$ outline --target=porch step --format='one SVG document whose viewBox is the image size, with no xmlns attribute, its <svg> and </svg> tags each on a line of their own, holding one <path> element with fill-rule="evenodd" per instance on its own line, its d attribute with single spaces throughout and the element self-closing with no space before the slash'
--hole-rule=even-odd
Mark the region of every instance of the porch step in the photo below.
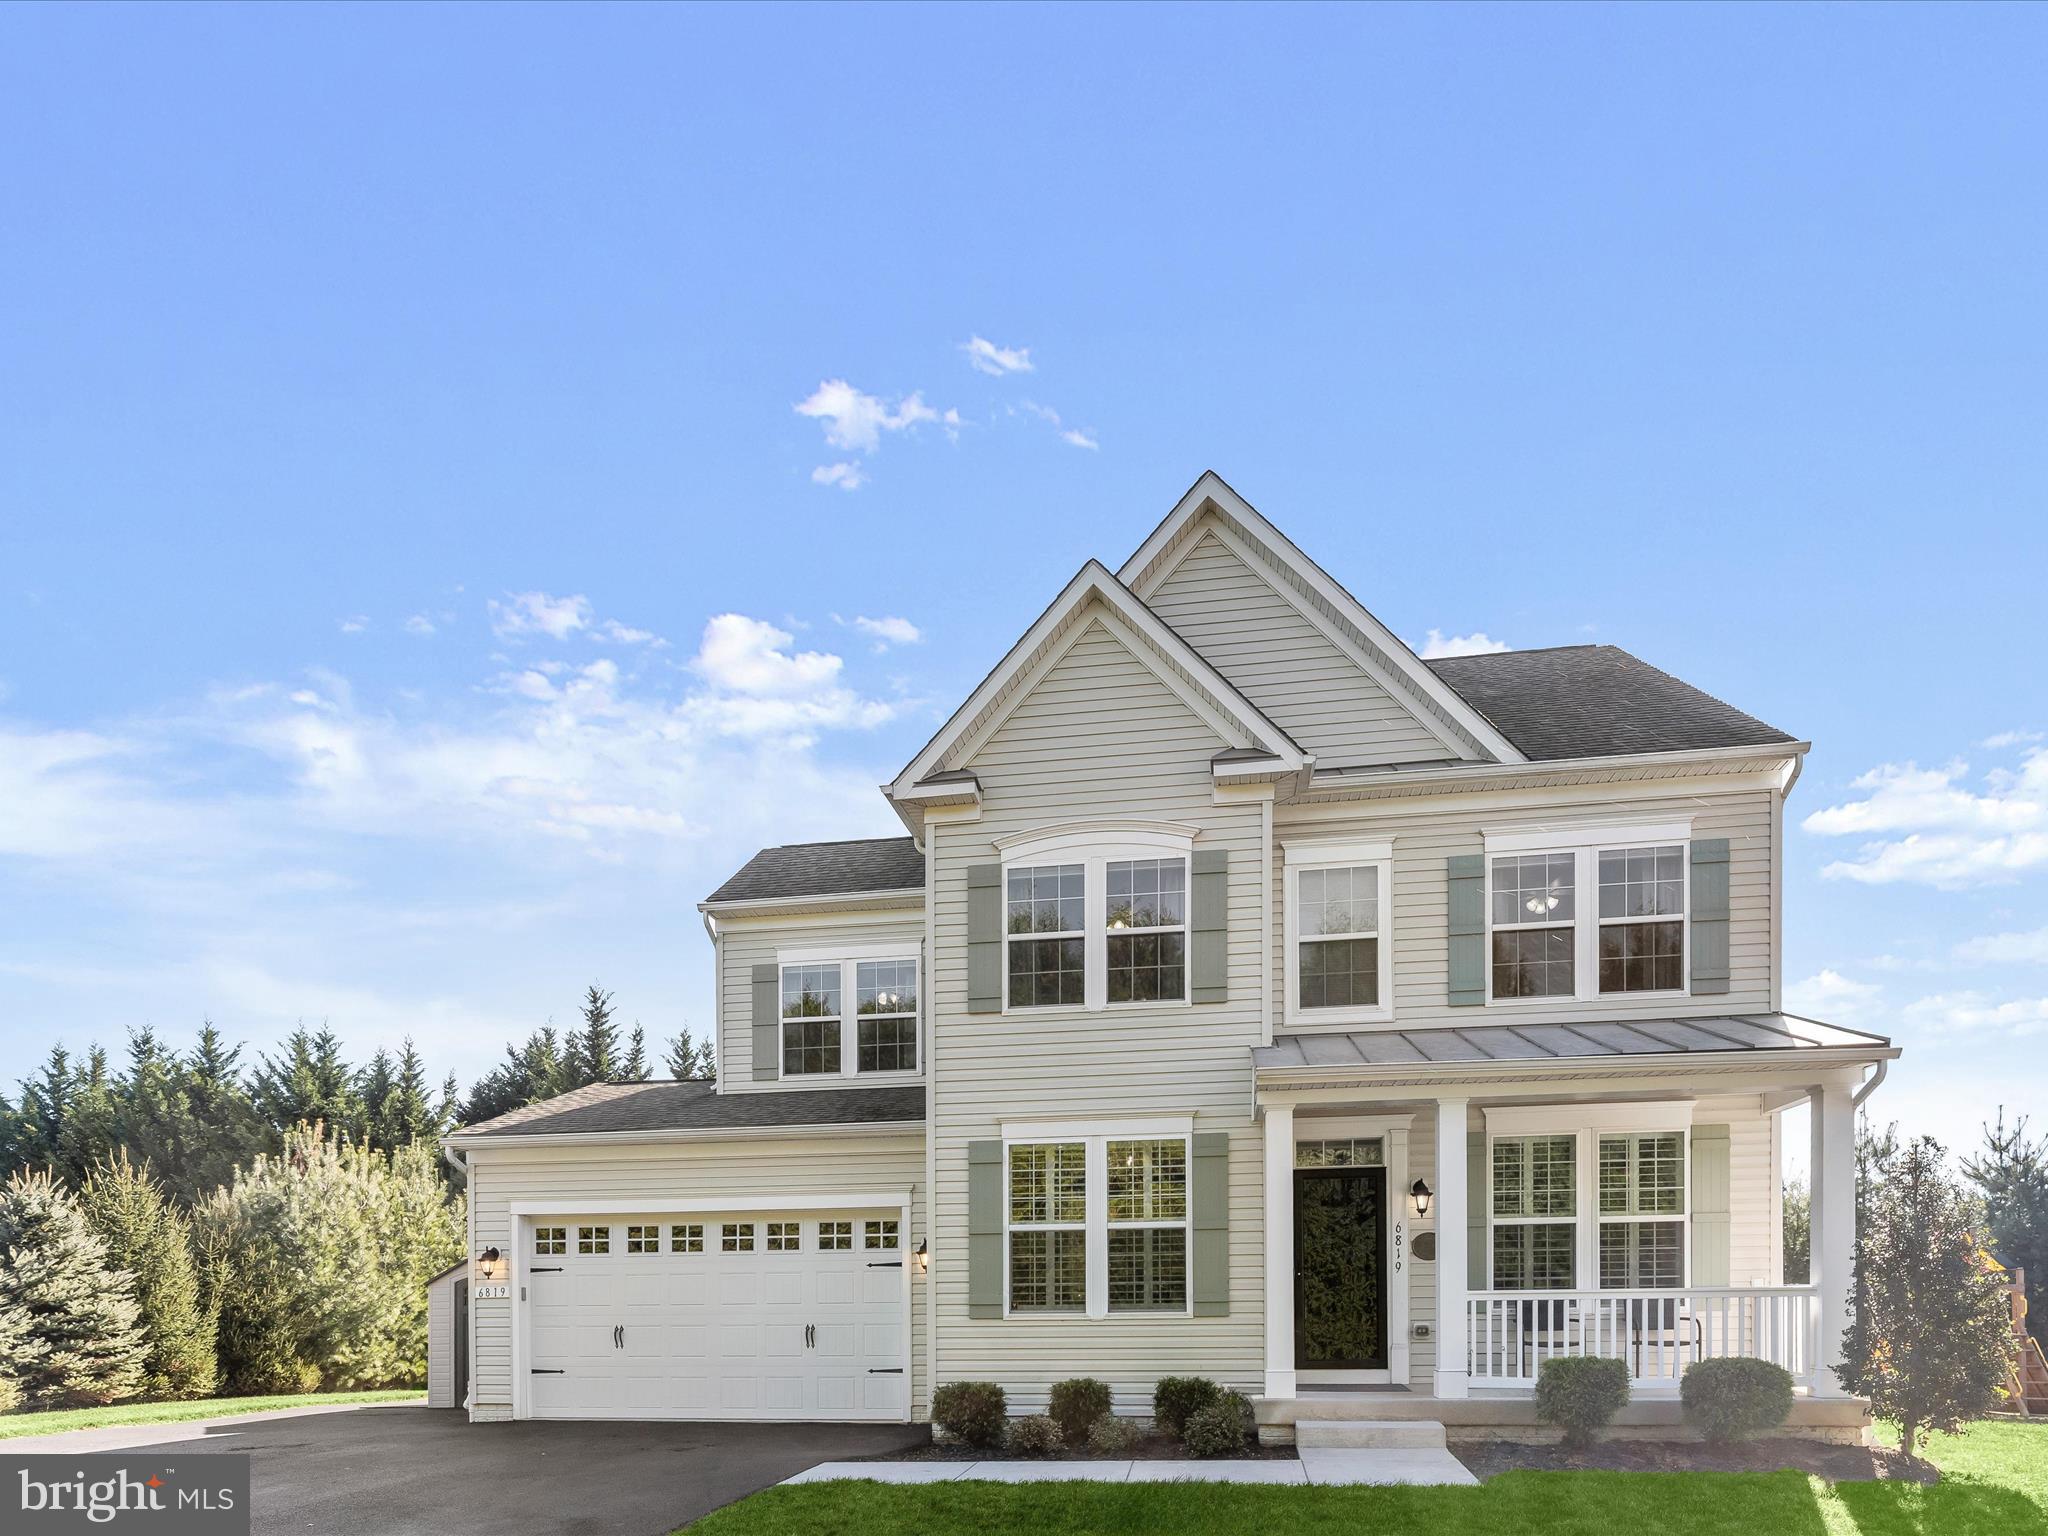
<svg viewBox="0 0 2048 1536">
<path fill-rule="evenodd" d="M 1446 1433 L 1442 1422 L 1427 1420 L 1302 1419 L 1294 1427 L 1297 1448 L 1310 1449 L 1443 1450 L 1447 1447 Z"/>
</svg>

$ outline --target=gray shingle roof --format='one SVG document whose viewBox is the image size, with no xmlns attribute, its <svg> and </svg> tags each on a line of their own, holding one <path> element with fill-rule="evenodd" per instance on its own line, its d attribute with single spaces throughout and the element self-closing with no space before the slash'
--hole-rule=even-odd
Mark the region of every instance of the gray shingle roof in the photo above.
<svg viewBox="0 0 2048 1536">
<path fill-rule="evenodd" d="M 456 1135 L 496 1137 L 674 1130 L 706 1131 L 900 1123 L 921 1125 L 925 1116 L 925 1090 L 920 1086 L 779 1090 L 718 1094 L 710 1081 L 665 1081 L 590 1085 L 458 1131 Z"/>
<path fill-rule="evenodd" d="M 1531 761 L 1791 742 L 1794 738 L 1611 645 L 1590 645 L 1435 659 L 1424 663 L 1484 715 Z"/>
<path fill-rule="evenodd" d="M 924 857 L 907 837 L 784 845 L 761 850 L 707 899 L 712 902 L 746 901 L 875 891 L 922 890 L 925 878 Z"/>
<path fill-rule="evenodd" d="M 1257 1068 L 1321 1067 L 1341 1069 L 1399 1065 L 1686 1053 L 1795 1051 L 1832 1047 L 1889 1047 L 1886 1038 L 1782 1013 L 1557 1024 L 1489 1024 L 1444 1028 L 1282 1035 L 1270 1046 L 1253 1048 Z"/>
</svg>

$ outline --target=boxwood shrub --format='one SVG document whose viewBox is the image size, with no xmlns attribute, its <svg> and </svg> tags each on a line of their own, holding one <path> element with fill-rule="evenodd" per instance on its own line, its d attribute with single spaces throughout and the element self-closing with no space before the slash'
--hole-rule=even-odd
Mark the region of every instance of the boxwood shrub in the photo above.
<svg viewBox="0 0 2048 1536">
<path fill-rule="evenodd" d="M 1165 1377 L 1157 1381 L 1153 1402 L 1155 1426 L 1162 1431 L 1177 1436 L 1182 1434 L 1191 1414 L 1215 1403 L 1222 1391 L 1213 1380 L 1201 1377 Z"/>
<path fill-rule="evenodd" d="M 1780 1427 L 1791 1414 L 1794 1398 L 1793 1377 L 1781 1367 L 1768 1361 L 1746 1358 L 1724 1358 L 1701 1361 L 1689 1367 L 1681 1377 L 1680 1394 L 1686 1420 L 1697 1428 L 1707 1442 L 1724 1445 L 1752 1438 Z"/>
<path fill-rule="evenodd" d="M 1063 1434 L 1068 1445 L 1078 1449 L 1085 1446 L 1090 1429 L 1097 1421 L 1109 1415 L 1112 1409 L 1111 1389 L 1105 1382 L 1090 1378 L 1075 1378 L 1058 1382 L 1051 1388 L 1048 1413 Z"/>
<path fill-rule="evenodd" d="M 1245 1415 L 1238 1403 L 1230 1400 L 1236 1394 L 1230 1394 L 1194 1411 L 1186 1420 L 1181 1436 L 1183 1444 L 1190 1456 L 1201 1458 L 1233 1457 L 1243 1454 L 1247 1446 L 1248 1432 Z"/>
<path fill-rule="evenodd" d="M 1020 1456 L 1045 1457 L 1057 1455 L 1062 1449 L 1065 1442 L 1059 1426 L 1053 1418 L 1043 1415 L 1034 1415 L 1019 1418 L 1009 1425 L 1007 1445 L 1011 1452 Z"/>
<path fill-rule="evenodd" d="M 1006 1398 L 1002 1387 L 994 1383 L 965 1381 L 942 1384 L 933 1395 L 931 1413 L 934 1424 L 967 1445 L 980 1449 L 997 1449 L 1004 1443 L 1007 1420 Z"/>
<path fill-rule="evenodd" d="M 1549 1359 L 1540 1366 L 1535 1394 L 1535 1408 L 1539 1420 L 1562 1427 L 1566 1445 L 1579 1450 L 1592 1445 L 1630 1397 L 1628 1368 L 1622 1360 L 1580 1356 Z"/>
</svg>

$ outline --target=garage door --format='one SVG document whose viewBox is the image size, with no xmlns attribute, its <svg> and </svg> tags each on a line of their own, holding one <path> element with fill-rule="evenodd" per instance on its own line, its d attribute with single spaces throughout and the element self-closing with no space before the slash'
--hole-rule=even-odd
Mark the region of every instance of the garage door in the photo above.
<svg viewBox="0 0 2048 1536">
<path fill-rule="evenodd" d="M 906 1271 L 899 1210 L 528 1218 L 522 1235 L 530 1415 L 537 1418 L 892 1420 L 908 1419 Z"/>
</svg>

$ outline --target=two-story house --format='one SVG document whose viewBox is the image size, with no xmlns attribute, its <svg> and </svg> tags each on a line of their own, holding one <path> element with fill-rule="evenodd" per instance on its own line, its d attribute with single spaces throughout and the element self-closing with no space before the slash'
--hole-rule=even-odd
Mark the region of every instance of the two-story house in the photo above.
<svg viewBox="0 0 2048 1536">
<path fill-rule="evenodd" d="M 1804 1433 L 1855 1434 L 1865 1415 L 1834 1375 L 1850 1292 L 1855 1108 L 1897 1052 L 1886 1040 L 1782 1012 L 1783 809 L 1807 745 L 1608 645 L 1422 660 L 1220 478 L 1207 473 L 1115 572 L 1090 560 L 883 793 L 907 836 L 765 849 L 700 905 L 717 963 L 718 1080 L 592 1086 L 449 1137 L 469 1176 L 473 1296 L 466 1321 L 472 1417 L 922 1419 L 935 1382 L 993 1379 L 1023 1412 L 1068 1375 L 1108 1379 L 1121 1412 L 1144 1413 L 1161 1375 L 1203 1374 L 1255 1397 L 1265 1434 L 1285 1439 L 1300 1418 L 1419 1418 L 1508 1433 L 1531 1422 L 1535 1373 L 1552 1356 L 1593 1352 L 1629 1363 L 1639 1428 L 1676 1422 L 1676 1381 L 1691 1361 L 1733 1353 L 1777 1360 L 1798 1378 Z M 1811 1108 L 1814 1282 L 1785 1284 L 1781 1235 L 1782 1111 Z"/>
</svg>

